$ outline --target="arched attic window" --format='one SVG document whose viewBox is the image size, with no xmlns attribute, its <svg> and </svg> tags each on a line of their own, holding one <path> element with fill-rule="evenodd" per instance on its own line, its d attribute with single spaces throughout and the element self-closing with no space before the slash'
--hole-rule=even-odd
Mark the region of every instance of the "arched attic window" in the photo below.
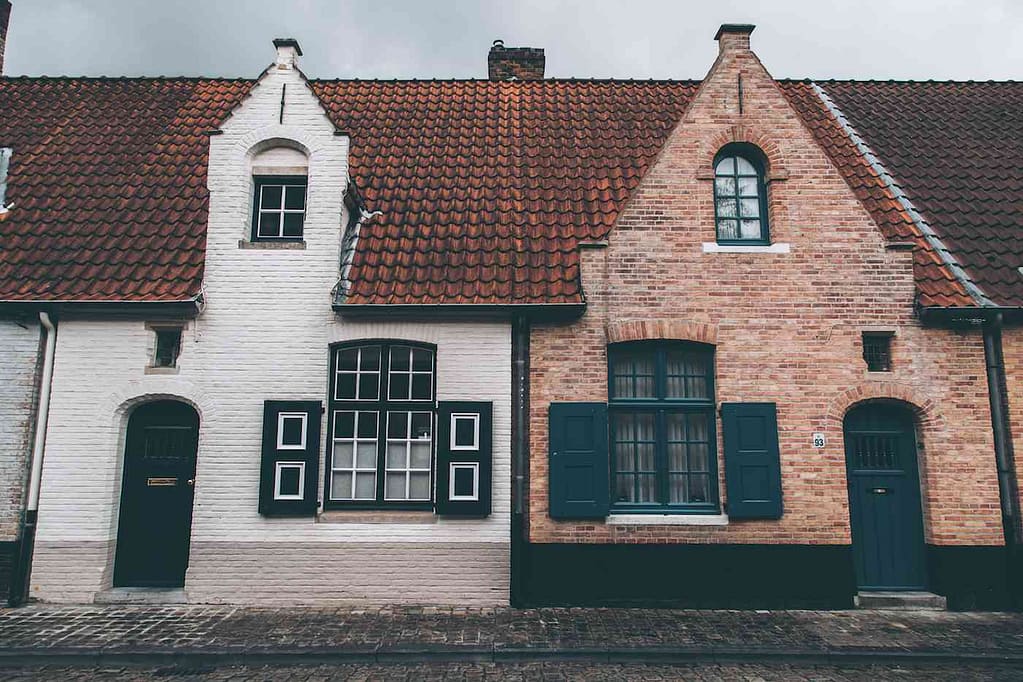
<svg viewBox="0 0 1023 682">
<path fill-rule="evenodd" d="M 287 145 L 272 145 L 252 156 L 253 197 L 252 226 L 252 241 L 302 241 L 304 232 L 308 171 L 308 159 L 304 152 Z"/>
<path fill-rule="evenodd" d="M 765 177 L 766 164 L 763 153 L 753 145 L 734 142 L 723 147 L 715 157 L 714 166 L 715 173 L 714 188 L 716 234 L 718 244 L 759 245 L 770 245 Z"/>
</svg>

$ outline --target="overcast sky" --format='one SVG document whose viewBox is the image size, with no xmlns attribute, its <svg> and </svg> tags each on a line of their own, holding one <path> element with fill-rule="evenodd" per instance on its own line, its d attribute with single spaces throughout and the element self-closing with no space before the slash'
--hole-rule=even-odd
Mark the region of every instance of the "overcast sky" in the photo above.
<svg viewBox="0 0 1023 682">
<path fill-rule="evenodd" d="M 277 36 L 297 37 L 305 53 L 301 66 L 311 78 L 461 78 L 486 76 L 486 53 L 494 38 L 503 38 L 507 46 L 545 47 L 548 77 L 702 78 L 717 52 L 712 36 L 721 22 L 757 24 L 752 46 L 775 77 L 806 78 L 1023 79 L 1023 0 L 478 0 L 14 0 L 7 50 L 6 75 L 161 75 L 256 76 L 272 59 L 271 39 Z"/>
</svg>

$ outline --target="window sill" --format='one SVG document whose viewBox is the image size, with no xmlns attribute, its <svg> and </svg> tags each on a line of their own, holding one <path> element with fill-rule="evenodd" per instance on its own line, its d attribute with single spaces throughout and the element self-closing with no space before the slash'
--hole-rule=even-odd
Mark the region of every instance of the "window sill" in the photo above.
<svg viewBox="0 0 1023 682">
<path fill-rule="evenodd" d="M 768 245 L 724 245 L 713 242 L 703 242 L 702 247 L 703 253 L 760 253 L 783 254 L 790 253 L 790 243 L 776 243 Z"/>
<path fill-rule="evenodd" d="M 238 248 L 242 249 L 259 250 L 303 250 L 307 249 L 305 240 L 297 241 L 257 241 L 239 240 L 238 244 Z"/>
<path fill-rule="evenodd" d="M 341 511 L 334 510 L 320 512 L 317 516 L 316 523 L 349 524 L 415 524 L 428 525 L 437 523 L 438 517 L 431 511 Z"/>
<path fill-rule="evenodd" d="M 173 375 L 179 373 L 179 367 L 159 367 L 147 366 L 144 370 L 144 374 L 149 375 Z"/>
<path fill-rule="evenodd" d="M 609 515 L 606 520 L 607 525 L 647 525 L 670 526 L 728 526 L 728 514 L 632 514 L 619 513 Z"/>
</svg>

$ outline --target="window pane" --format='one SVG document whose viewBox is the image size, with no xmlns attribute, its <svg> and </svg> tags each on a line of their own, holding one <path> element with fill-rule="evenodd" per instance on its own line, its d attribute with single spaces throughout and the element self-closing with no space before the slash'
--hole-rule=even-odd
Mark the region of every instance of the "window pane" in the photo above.
<svg viewBox="0 0 1023 682">
<path fill-rule="evenodd" d="M 742 217 L 759 217 L 759 200 L 755 198 L 750 199 L 740 199 L 740 209 Z"/>
<path fill-rule="evenodd" d="M 281 207 L 282 187 L 278 185 L 262 185 L 260 193 L 260 208 L 267 209 L 275 209 L 279 210 Z"/>
<path fill-rule="evenodd" d="M 408 371 L 410 368 L 410 348 L 398 346 L 391 349 L 390 354 L 390 367 L 391 371 Z"/>
<path fill-rule="evenodd" d="M 431 443 L 412 443 L 411 448 L 410 467 L 417 469 L 429 469 L 431 465 Z"/>
<path fill-rule="evenodd" d="M 715 179 L 715 190 L 719 196 L 730 196 L 734 195 L 736 190 L 735 179 L 732 177 L 719 177 Z"/>
<path fill-rule="evenodd" d="M 277 213 L 260 212 L 258 236 L 268 236 L 270 237 L 279 236 L 281 214 Z"/>
<path fill-rule="evenodd" d="M 387 468 L 405 469 L 407 466 L 407 447 L 405 443 L 390 443 L 387 447 L 387 455 L 386 464 Z"/>
<path fill-rule="evenodd" d="M 306 186 L 289 186 L 286 190 L 286 195 L 284 208 L 291 210 L 301 210 L 305 208 L 305 202 Z"/>
<path fill-rule="evenodd" d="M 357 446 L 356 457 L 356 468 L 371 468 L 376 467 L 377 459 L 377 447 L 376 442 L 359 442 Z"/>
<path fill-rule="evenodd" d="M 738 180 L 738 184 L 739 194 L 743 196 L 759 196 L 757 177 L 740 177 Z"/>
<path fill-rule="evenodd" d="M 718 197 L 716 201 L 717 211 L 717 215 L 724 218 L 729 217 L 735 217 L 737 209 L 736 200 L 733 198 Z"/>
<path fill-rule="evenodd" d="M 358 399 L 363 400 L 376 400 L 379 396 L 379 373 L 361 373 L 358 390 Z"/>
<path fill-rule="evenodd" d="M 377 435 L 377 412 L 362 412 L 359 414 L 358 433 L 359 438 L 363 439 L 367 438 L 376 439 Z"/>
<path fill-rule="evenodd" d="M 433 368 L 433 354 L 431 351 L 415 348 L 412 352 L 412 369 L 415 371 L 428 371 L 432 372 Z"/>
<path fill-rule="evenodd" d="M 715 169 L 716 174 L 721 175 L 733 175 L 735 170 L 734 161 L 734 157 L 725 157 L 719 161 Z"/>
<path fill-rule="evenodd" d="M 335 396 L 336 399 L 342 400 L 355 399 L 356 395 L 356 373 L 342 373 L 338 375 Z"/>
<path fill-rule="evenodd" d="M 738 226 L 736 220 L 725 220 L 717 220 L 718 230 L 718 238 L 727 240 L 734 239 L 738 239 Z"/>
<path fill-rule="evenodd" d="M 430 500 L 430 476 L 429 472 L 414 472 L 410 474 L 410 492 L 409 497 L 413 500 Z"/>
<path fill-rule="evenodd" d="M 749 220 L 745 219 L 741 221 L 741 228 L 740 239 L 758 239 L 762 238 L 761 223 L 759 219 Z"/>
<path fill-rule="evenodd" d="M 380 369 L 380 349 L 377 345 L 370 347 L 365 347 L 360 349 L 360 361 L 362 370 L 375 371 Z"/>
<path fill-rule="evenodd" d="M 614 385 L 614 397 L 619 398 L 655 398 L 656 388 L 654 373 L 654 353 L 620 353 L 614 357 L 612 369 L 615 376 Z"/>
<path fill-rule="evenodd" d="M 689 503 L 705 503 L 710 501 L 710 480 L 709 475 L 701 474 L 699 475 L 690 475 L 689 480 Z"/>
<path fill-rule="evenodd" d="M 303 228 L 304 214 L 300 213 L 284 213 L 284 223 L 283 236 L 295 238 L 301 237 L 303 233 Z"/>
<path fill-rule="evenodd" d="M 371 473 L 357 472 L 355 482 L 355 498 L 362 500 L 371 500 L 376 499 L 376 473 Z"/>
<path fill-rule="evenodd" d="M 344 349 L 338 352 L 338 370 L 342 370 L 353 371 L 357 369 L 358 358 L 359 350 L 353 348 L 351 349 Z"/>
<path fill-rule="evenodd" d="M 386 483 L 385 498 L 391 500 L 402 500 L 407 499 L 405 491 L 406 475 L 404 472 L 398 473 L 387 472 L 386 477 Z"/>
<path fill-rule="evenodd" d="M 708 365 L 709 357 L 703 354 L 679 349 L 671 349 L 666 354 L 666 369 L 667 373 L 666 388 L 666 397 L 670 399 L 699 399 L 708 398 L 707 375 L 709 369 Z"/>
<path fill-rule="evenodd" d="M 392 373 L 390 375 L 390 383 L 388 391 L 388 398 L 398 400 L 408 400 L 410 397 L 410 377 L 408 374 Z"/>
<path fill-rule="evenodd" d="M 343 469 L 350 469 L 354 467 L 354 452 L 352 443 L 339 442 L 334 444 L 333 453 L 333 467 Z"/>
<path fill-rule="evenodd" d="M 425 412 L 416 412 L 412 414 L 412 429 L 411 438 L 419 440 L 429 440 L 431 436 L 432 414 Z"/>
<path fill-rule="evenodd" d="M 349 472 L 336 472 L 332 475 L 331 488 L 331 495 L 332 499 L 352 499 L 353 493 L 352 487 L 353 479 L 353 473 Z"/>
<path fill-rule="evenodd" d="M 354 437 L 354 412 L 347 411 L 336 413 L 335 422 L 335 438 L 350 438 Z"/>
<path fill-rule="evenodd" d="M 742 157 L 736 157 L 737 166 L 739 175 L 756 175 L 757 172 L 753 165 L 746 159 Z"/>
<path fill-rule="evenodd" d="M 432 396 L 432 376 L 429 374 L 414 374 L 412 378 L 412 392 L 411 397 L 415 400 L 429 400 Z"/>
<path fill-rule="evenodd" d="M 387 437 L 390 439 L 406 439 L 408 434 L 408 413 L 404 412 L 388 412 L 388 419 Z"/>
</svg>

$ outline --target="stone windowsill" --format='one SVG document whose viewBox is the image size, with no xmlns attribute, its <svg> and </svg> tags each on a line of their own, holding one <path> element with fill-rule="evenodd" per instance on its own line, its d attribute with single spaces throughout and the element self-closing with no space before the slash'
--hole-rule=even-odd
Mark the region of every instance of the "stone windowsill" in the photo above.
<svg viewBox="0 0 1023 682">
<path fill-rule="evenodd" d="M 180 370 L 178 367 L 159 367 L 147 366 L 144 370 L 144 375 L 171 375 L 178 374 Z"/>
<path fill-rule="evenodd" d="M 728 514 L 709 515 L 685 514 L 612 514 L 606 518 L 606 525 L 646 525 L 677 526 L 728 526 Z"/>
<path fill-rule="evenodd" d="M 785 254 L 790 253 L 791 248 L 789 243 L 776 243 L 768 245 L 722 245 L 715 242 L 703 242 L 702 247 L 703 253 L 740 253 L 755 254 L 759 253 L 772 254 Z"/>
<path fill-rule="evenodd" d="M 420 524 L 426 525 L 437 523 L 437 516 L 431 511 L 354 511 L 333 510 L 320 512 L 316 519 L 317 523 L 350 524 Z"/>
<path fill-rule="evenodd" d="M 255 242 L 243 239 L 238 241 L 238 248 L 242 249 L 257 250 L 306 250 L 306 241 L 257 241 Z"/>
</svg>

